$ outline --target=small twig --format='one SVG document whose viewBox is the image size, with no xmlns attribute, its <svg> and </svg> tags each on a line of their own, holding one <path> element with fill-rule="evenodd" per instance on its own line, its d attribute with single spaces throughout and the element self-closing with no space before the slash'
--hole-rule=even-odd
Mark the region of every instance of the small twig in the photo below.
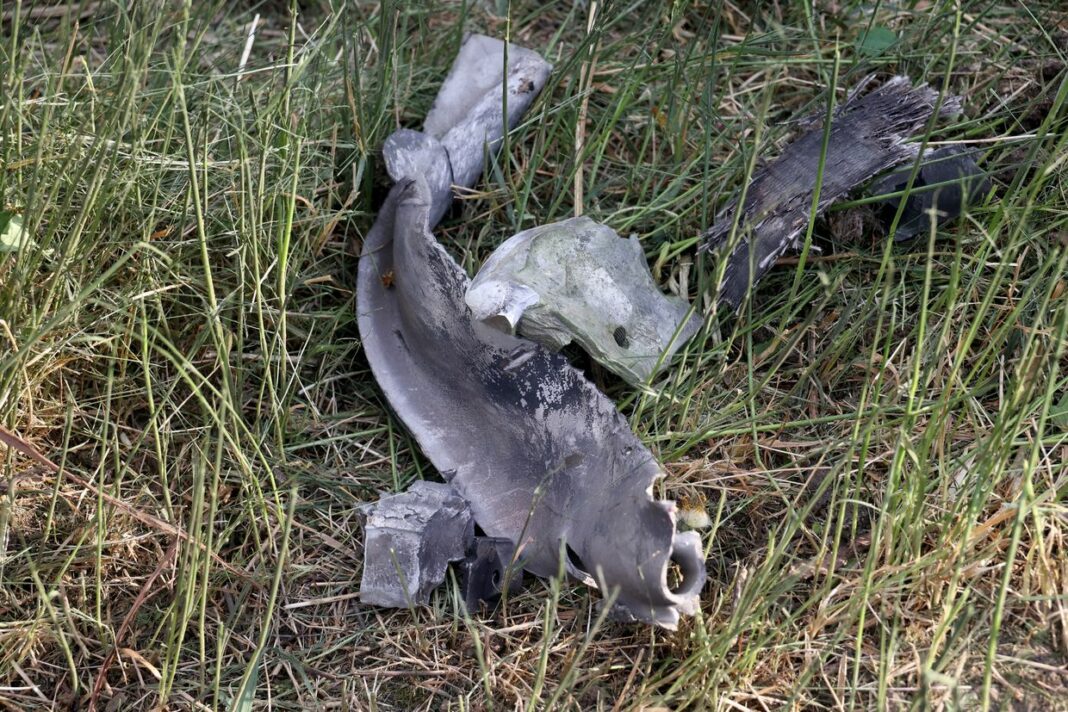
<svg viewBox="0 0 1068 712">
<path fill-rule="evenodd" d="M 455 672 L 451 670 L 353 670 L 348 674 L 373 677 L 432 677 L 453 675 Z"/>
<path fill-rule="evenodd" d="M 840 260 L 856 258 L 861 257 L 857 252 L 848 251 L 847 252 L 835 253 L 827 255 L 810 256 L 805 260 L 806 264 L 832 262 Z M 777 259 L 775 263 L 778 266 L 796 265 L 800 263 L 800 258 L 795 256 L 785 256 Z"/>
<path fill-rule="evenodd" d="M 350 600 L 359 596 L 360 592 L 351 592 L 353 593 L 342 594 L 315 599 L 305 600 L 287 604 L 283 606 L 283 610 L 292 610 L 312 606 L 330 604 Z"/>
<path fill-rule="evenodd" d="M 254 43 L 256 28 L 261 15 L 257 13 L 249 25 L 247 33 L 246 40 L 239 62 L 235 84 L 241 81 L 245 71 L 251 52 Z"/>
<path fill-rule="evenodd" d="M 635 678 L 637 672 L 640 666 L 646 650 L 644 648 L 639 650 L 630 672 L 620 693 L 612 709 L 612 712 L 619 712 L 622 708 L 628 692 Z"/>
<path fill-rule="evenodd" d="M 583 213 L 584 192 L 582 159 L 585 137 L 585 126 L 588 109 L 589 97 L 589 90 L 594 72 L 596 43 L 589 47 L 589 59 L 584 61 L 581 66 L 579 78 L 579 91 L 582 95 L 575 131 L 575 158 L 576 162 L 574 182 L 574 211 L 575 217 L 580 217 Z M 597 0 L 592 0 L 590 4 L 587 26 L 587 38 L 592 34 L 597 12 Z"/>
<path fill-rule="evenodd" d="M 26 682 L 29 689 L 39 698 L 44 701 L 45 704 L 50 706 L 52 702 L 49 698 L 44 695 L 37 684 L 32 680 L 18 664 L 15 660 L 11 660 L 10 663 L 13 669 L 20 678 Z"/>
</svg>

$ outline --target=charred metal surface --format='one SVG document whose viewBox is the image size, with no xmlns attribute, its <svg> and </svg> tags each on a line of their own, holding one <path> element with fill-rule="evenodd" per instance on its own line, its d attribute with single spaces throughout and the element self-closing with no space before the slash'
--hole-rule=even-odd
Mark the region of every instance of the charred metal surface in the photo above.
<svg viewBox="0 0 1068 712">
<path fill-rule="evenodd" d="M 470 504 L 476 520 L 487 534 L 515 542 L 527 570 L 539 576 L 555 575 L 561 553 L 567 551 L 566 572 L 587 584 L 619 587 L 618 603 L 637 619 L 673 628 L 680 613 L 692 613 L 705 576 L 699 537 L 695 532 L 676 533 L 674 503 L 653 500 L 652 484 L 663 474 L 654 457 L 635 436 L 612 402 L 562 357 L 533 342 L 503 333 L 473 318 L 463 299 L 469 282 L 465 274 L 427 230 L 432 201 L 425 183 L 418 177 L 396 185 L 365 245 L 365 254 L 376 257 L 361 264 L 358 288 L 360 330 L 369 362 L 391 405 L 435 466 Z M 689 574 L 675 591 L 667 587 L 667 569 L 673 559 Z M 393 288 L 385 288 L 376 275 L 384 266 L 397 274 Z"/>
<path fill-rule="evenodd" d="M 461 585 L 467 610 L 472 612 L 477 610 L 481 601 L 492 605 L 506 592 L 512 594 L 517 593 L 521 587 L 522 579 L 522 570 L 520 566 L 512 563 L 515 557 L 515 546 L 509 538 L 476 536 L 472 549 L 460 564 L 461 574 Z"/>
<path fill-rule="evenodd" d="M 788 145 L 781 156 L 757 172 L 749 185 L 738 221 L 740 239 L 729 254 L 719 294 L 720 303 L 736 309 L 755 283 L 769 270 L 778 258 L 795 245 L 807 225 L 815 192 L 824 136 L 822 122 Z M 937 93 L 928 87 L 912 87 L 906 77 L 894 77 L 881 87 L 861 98 L 850 98 L 833 113 L 817 210 L 821 212 L 873 177 L 916 156 L 919 145 L 904 142 L 924 128 L 936 109 Z M 728 204 L 705 234 L 702 249 L 715 249 L 727 243 L 739 207 L 736 200 Z M 947 96 L 939 109 L 939 116 L 948 116 L 959 112 L 959 99 Z"/>
<path fill-rule="evenodd" d="M 905 205 L 894 236 L 897 241 L 907 240 L 927 231 L 930 226 L 930 210 L 936 210 L 936 225 L 944 224 L 960 216 L 967 206 L 981 200 L 990 189 L 990 180 L 965 149 L 953 146 L 926 152 L 909 194 L 889 198 L 879 204 L 878 215 L 886 230 L 890 228 L 901 200 L 904 196 Z M 911 164 L 877 181 L 870 191 L 873 196 L 905 191 L 913 168 Z"/>
<path fill-rule="evenodd" d="M 479 525 L 488 535 L 513 541 L 527 570 L 539 576 L 555 575 L 562 553 L 568 573 L 589 585 L 603 584 L 619 591 L 616 601 L 637 619 L 674 628 L 680 614 L 694 612 L 705 576 L 700 537 L 694 532 L 676 533 L 674 503 L 653 500 L 652 485 L 663 473 L 651 453 L 640 442 L 613 404 L 562 357 L 532 342 L 503 333 L 474 319 L 463 300 L 469 284 L 466 274 L 429 233 L 447 204 L 439 185 L 429 186 L 427 176 L 436 174 L 418 156 L 443 154 L 420 139 L 411 161 L 395 154 L 391 164 L 398 178 L 363 245 L 357 280 L 357 316 L 363 347 L 374 374 L 390 404 L 430 460 L 470 506 Z M 477 151 L 478 157 L 447 150 L 454 184 L 462 174 L 469 186 L 477 175 L 456 167 L 483 163 L 485 145 L 513 125 L 542 87 L 548 70 L 543 62 L 510 67 L 505 79 L 509 95 L 508 116 L 501 114 L 498 90 L 496 104 L 475 102 L 478 121 L 459 112 L 433 110 L 442 122 L 427 120 L 427 134 L 447 135 L 465 125 L 477 139 L 454 136 L 455 151 Z M 687 575 L 673 589 L 668 586 L 668 568 L 674 560 Z M 509 48 L 509 61 L 525 51 Z"/>
</svg>

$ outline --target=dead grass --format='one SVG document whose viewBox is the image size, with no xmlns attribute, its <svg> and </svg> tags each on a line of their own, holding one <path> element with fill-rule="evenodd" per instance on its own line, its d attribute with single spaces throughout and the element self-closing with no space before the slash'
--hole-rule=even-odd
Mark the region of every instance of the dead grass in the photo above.
<svg viewBox="0 0 1068 712">
<path fill-rule="evenodd" d="M 251 7 L 8 3 L 0 28 L 0 201 L 22 215 L 34 243 L 0 259 L 0 705 L 6 709 L 846 709 L 1064 709 L 1068 695 L 1068 371 L 1066 121 L 1068 17 L 1056 4 L 844 3 L 602 4 L 588 34 L 589 5 L 520 3 L 497 15 L 489 3 L 412 5 L 322 2 L 302 3 L 297 23 L 283 2 Z M 965 96 L 963 121 L 929 138 L 984 146 L 983 164 L 995 170 L 998 197 L 935 239 L 889 247 L 859 215 L 844 233 L 833 227 L 850 206 L 815 227 L 823 257 L 783 260 L 737 319 L 713 319 L 654 394 L 637 394 L 575 354 L 666 464 L 665 495 L 704 504 L 713 522 L 705 534 L 710 578 L 700 614 L 672 633 L 597 621 L 597 594 L 572 584 L 528 579 L 526 590 L 495 612 L 465 619 L 450 582 L 425 610 L 387 611 L 360 606 L 361 537 L 356 505 L 435 473 L 387 410 L 362 357 L 355 325 L 353 254 L 386 183 L 375 152 L 393 128 L 420 124 L 465 28 L 540 48 L 557 67 L 544 96 L 503 155 L 437 234 L 470 270 L 510 233 L 581 212 L 641 237 L 658 279 L 696 299 L 709 298 L 714 259 L 693 256 L 694 238 L 746 176 L 754 150 L 765 156 L 790 138 L 796 118 L 821 111 L 838 52 L 842 92 L 868 73 L 903 73 Z M 863 41 L 869 25 L 894 31 L 899 43 L 876 53 Z M 238 69 L 254 13 L 261 14 L 246 69 Z M 574 205 L 577 171 L 582 171 L 582 205 Z M 804 276 L 795 299 L 788 298 L 796 270 Z"/>
</svg>

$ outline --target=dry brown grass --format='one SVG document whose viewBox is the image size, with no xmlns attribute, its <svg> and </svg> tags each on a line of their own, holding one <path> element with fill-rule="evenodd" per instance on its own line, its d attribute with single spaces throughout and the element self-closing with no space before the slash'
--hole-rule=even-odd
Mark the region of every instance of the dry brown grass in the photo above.
<svg viewBox="0 0 1068 712">
<path fill-rule="evenodd" d="M 263 5 L 247 74 L 235 77 L 252 9 L 224 6 L 70 9 L 24 3 L 5 8 L 0 41 L 0 208 L 21 212 L 35 243 L 15 255 L 0 253 L 0 494 L 0 707 L 7 709 L 625 709 L 1066 708 L 1068 673 L 1066 254 L 1066 14 L 1053 3 L 1011 7 L 988 3 L 848 4 L 698 3 L 602 6 L 589 39 L 585 5 L 513 4 L 508 23 L 485 6 L 306 3 L 295 25 L 282 3 Z M 575 354 L 666 464 L 665 495 L 704 503 L 714 523 L 705 535 L 710 579 L 699 615 L 672 633 L 597 621 L 597 594 L 572 584 L 534 580 L 497 611 L 463 617 L 450 581 L 424 610 L 390 612 L 360 605 L 360 503 L 435 473 L 387 410 L 361 355 L 352 304 L 355 260 L 348 249 L 369 225 L 384 180 L 374 151 L 397 125 L 418 125 L 454 52 L 460 25 L 544 49 L 557 68 L 543 101 L 438 235 L 470 269 L 513 231 L 574 214 L 575 170 L 583 169 L 584 213 L 641 236 L 659 279 L 698 299 L 708 294 L 714 261 L 693 256 L 693 238 L 745 177 L 753 150 L 772 154 L 792 133 L 791 119 L 821 111 L 836 48 L 842 56 L 841 88 L 872 71 L 930 81 L 967 97 L 964 120 L 931 140 L 975 142 L 998 181 L 998 198 L 934 241 L 887 248 L 860 216 L 844 246 L 821 221 L 822 258 L 783 261 L 739 319 L 710 323 L 656 394 L 636 394 Z M 895 31 L 900 43 L 880 55 L 860 52 L 867 23 Z M 595 66 L 588 93 L 580 92 L 582 62 Z M 795 269 L 806 276 L 795 300 L 787 298 Z M 580 114 L 585 154 L 573 150 Z"/>
</svg>

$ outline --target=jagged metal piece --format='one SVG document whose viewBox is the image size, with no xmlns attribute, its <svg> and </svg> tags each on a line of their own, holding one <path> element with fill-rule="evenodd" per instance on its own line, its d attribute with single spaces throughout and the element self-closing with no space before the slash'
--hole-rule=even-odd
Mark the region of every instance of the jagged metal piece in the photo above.
<svg viewBox="0 0 1068 712">
<path fill-rule="evenodd" d="M 646 383 L 699 328 L 701 322 L 683 298 L 664 296 L 656 286 L 636 235 L 623 240 L 614 230 L 583 216 L 525 230 L 506 240 L 489 257 L 471 283 L 465 298 L 475 317 L 505 331 L 520 334 L 556 351 L 573 340 L 597 361 L 632 384 Z"/>
<path fill-rule="evenodd" d="M 705 234 L 702 249 L 712 249 L 726 244 L 736 217 L 740 239 L 729 254 L 719 292 L 720 303 L 736 309 L 753 286 L 786 251 L 796 245 L 810 217 L 824 139 L 824 128 L 821 122 L 787 146 L 781 156 L 757 172 L 748 187 L 740 216 L 737 199 L 728 204 Z M 918 146 L 905 141 L 926 126 L 936 109 L 938 93 L 925 86 L 913 88 L 907 78 L 898 76 L 891 79 L 878 89 L 860 98 L 852 97 L 833 112 L 824 165 L 823 180 L 817 205 L 817 214 L 878 174 L 917 156 Z M 940 116 L 950 116 L 960 111 L 960 98 L 948 95 L 937 109 Z"/>
<path fill-rule="evenodd" d="M 461 575 L 461 587 L 467 611 L 475 612 L 482 601 L 493 605 L 506 592 L 515 594 L 521 587 L 522 579 L 522 568 L 515 563 L 515 546 L 509 538 L 476 536 L 473 546 L 464 560 L 460 563 Z"/>
<path fill-rule="evenodd" d="M 463 301 L 469 279 L 426 228 L 433 201 L 425 182 L 418 177 L 400 183 L 401 192 L 390 196 L 365 244 L 365 253 L 376 259 L 361 261 L 358 288 L 360 330 L 368 360 L 391 405 L 436 467 L 470 504 L 479 525 L 490 536 L 506 537 L 515 542 L 526 569 L 539 576 L 555 575 L 562 552 L 567 573 L 589 585 L 619 588 L 617 602 L 637 619 L 674 628 L 680 613 L 693 613 L 705 575 L 699 535 L 694 532 L 676 533 L 674 502 L 654 501 L 651 487 L 664 474 L 649 451 L 639 441 L 613 403 L 564 358 L 535 343 L 503 333 L 473 318 Z M 683 583 L 675 590 L 668 589 L 667 572 L 672 559 L 683 569 Z M 384 286 L 376 271 L 385 267 L 396 276 L 390 287 Z"/>
<path fill-rule="evenodd" d="M 931 226 L 930 210 L 936 210 L 936 224 L 941 225 L 959 217 L 968 205 L 981 200 L 990 190 L 990 181 L 985 172 L 977 165 L 969 152 L 961 147 L 949 146 L 925 152 L 911 191 L 907 195 L 891 197 L 877 204 L 879 217 L 884 227 L 889 230 L 901 200 L 905 199 L 905 206 L 893 238 L 897 241 L 909 240 L 927 231 Z M 910 164 L 876 181 L 869 191 L 872 195 L 899 193 L 906 189 L 914 166 Z"/>
<path fill-rule="evenodd" d="M 551 66 L 533 51 L 481 35 L 469 35 L 465 39 L 425 121 L 423 133 L 402 128 L 386 139 L 383 150 L 387 171 L 395 183 L 409 176 L 419 175 L 426 181 L 433 201 L 429 219 L 430 229 L 436 226 L 450 205 L 453 197 L 450 186 L 471 187 L 481 174 L 486 154 L 493 155 L 499 148 L 506 130 L 516 124 L 547 81 Z M 507 117 L 502 112 L 503 91 L 507 92 Z M 505 74 L 505 58 L 509 67 Z"/>
<path fill-rule="evenodd" d="M 364 242 L 357 277 L 357 316 L 363 347 L 374 375 L 392 407 L 433 464 L 469 504 L 479 525 L 490 536 L 511 539 L 526 570 L 541 576 L 555 575 L 563 555 L 566 572 L 587 584 L 617 590 L 616 602 L 636 619 L 675 628 L 680 613 L 694 613 L 705 575 L 700 538 L 695 532 L 676 533 L 674 503 L 653 500 L 651 487 L 664 473 L 612 403 L 562 357 L 533 342 L 503 333 L 473 318 L 463 299 L 470 280 L 429 232 L 447 208 L 450 196 L 436 182 L 436 167 L 423 164 L 421 156 L 447 157 L 454 185 L 461 175 L 472 184 L 472 172 L 457 167 L 482 163 L 486 143 L 495 146 L 506 128 L 514 125 L 544 84 L 549 66 L 530 59 L 531 52 L 508 47 L 509 69 L 503 80 L 508 95 L 507 116 L 500 109 L 501 86 L 485 93 L 470 115 L 452 111 L 453 102 L 436 104 L 423 136 L 443 135 L 444 153 L 422 139 L 402 136 L 392 147 L 391 167 L 397 180 Z M 672 590 L 668 585 L 668 567 L 674 560 L 683 572 L 682 582 Z M 463 78 L 462 52 L 449 77 Z"/>
<path fill-rule="evenodd" d="M 361 602 L 388 607 L 407 607 L 428 603 L 430 593 L 443 582 L 449 562 L 462 560 L 473 546 L 474 522 L 468 503 L 448 484 L 416 481 L 406 492 L 383 497 L 365 512 L 364 566 L 360 590 Z"/>
</svg>

